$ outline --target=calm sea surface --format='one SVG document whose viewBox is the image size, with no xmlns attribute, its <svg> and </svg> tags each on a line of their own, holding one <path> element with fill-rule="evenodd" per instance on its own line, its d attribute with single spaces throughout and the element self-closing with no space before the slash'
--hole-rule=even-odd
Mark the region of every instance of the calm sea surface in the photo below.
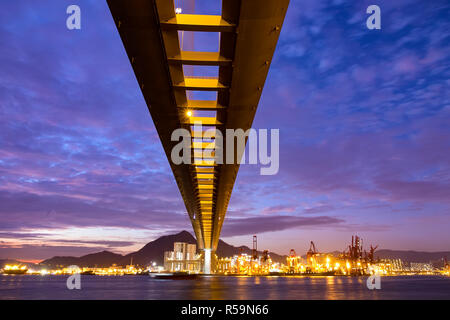
<svg viewBox="0 0 450 320">
<path fill-rule="evenodd" d="M 68 290 L 66 286 L 66 276 L 0 275 L 0 299 L 129 299 L 254 299 L 450 299 L 450 277 L 436 276 L 411 276 L 381 277 L 381 290 L 368 290 L 366 286 L 366 277 L 205 277 L 194 280 L 162 280 L 152 279 L 148 276 L 81 276 L 81 290 Z"/>
</svg>

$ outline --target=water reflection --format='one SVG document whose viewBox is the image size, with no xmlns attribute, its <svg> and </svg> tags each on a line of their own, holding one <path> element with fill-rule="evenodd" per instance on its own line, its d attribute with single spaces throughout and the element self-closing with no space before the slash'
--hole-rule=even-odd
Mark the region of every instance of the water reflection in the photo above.
<svg viewBox="0 0 450 320">
<path fill-rule="evenodd" d="M 82 276 L 82 290 L 67 290 L 65 276 L 24 276 L 10 277 L 0 276 L 0 299 L 171 299 L 216 300 L 229 299 L 233 300 L 242 299 L 258 300 L 295 299 L 448 299 L 450 295 L 450 277 L 428 276 L 382 277 L 382 290 L 368 290 L 366 284 L 366 277 L 306 277 L 302 276 L 272 277 L 248 277 L 214 276 L 193 280 L 159 280 L 144 276 L 108 277 Z"/>
</svg>

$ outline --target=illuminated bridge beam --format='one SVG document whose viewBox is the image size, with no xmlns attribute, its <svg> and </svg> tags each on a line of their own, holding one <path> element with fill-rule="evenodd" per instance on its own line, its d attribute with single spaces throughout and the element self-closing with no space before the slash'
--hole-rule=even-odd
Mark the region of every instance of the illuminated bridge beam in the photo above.
<svg viewBox="0 0 450 320">
<path fill-rule="evenodd" d="M 176 14 L 176 16 L 169 19 L 162 19 L 160 23 L 163 30 L 197 31 L 204 32 L 233 32 L 236 26 L 228 22 L 221 17 L 223 16 L 211 15 L 180 14 Z"/>
<path fill-rule="evenodd" d="M 188 77 L 184 77 L 183 81 L 174 84 L 174 88 L 179 88 L 187 90 L 208 91 L 213 91 L 224 90 L 228 88 L 227 86 L 223 84 L 216 78 L 204 78 Z"/>
<path fill-rule="evenodd" d="M 193 141 L 191 147 L 193 149 L 208 149 L 212 150 L 216 149 L 216 146 L 214 142 L 201 142 Z"/>
<path fill-rule="evenodd" d="M 203 126 L 218 126 L 223 124 L 215 118 L 211 117 L 190 117 L 182 120 L 182 124 L 183 123 L 191 125 L 200 124 Z"/>
<path fill-rule="evenodd" d="M 217 66 L 231 64 L 232 60 L 221 56 L 219 52 L 207 52 L 185 51 L 181 51 L 180 54 L 174 56 L 168 57 L 168 61 L 172 63 L 179 63 L 189 65 Z"/>
<path fill-rule="evenodd" d="M 214 139 L 215 137 L 215 132 L 208 132 L 208 134 L 207 135 L 205 131 L 197 131 L 191 130 L 191 135 L 192 139 Z M 186 121 L 185 123 L 187 123 Z"/>
<path fill-rule="evenodd" d="M 200 173 L 212 173 L 214 172 L 214 168 L 195 168 L 195 172 Z"/>
<path fill-rule="evenodd" d="M 179 106 L 179 108 L 183 109 L 198 110 L 204 110 L 209 111 L 207 110 L 212 110 L 212 111 L 220 109 L 224 109 L 225 107 L 217 103 L 217 101 L 213 100 L 186 100 L 188 101 L 184 104 Z"/>
</svg>

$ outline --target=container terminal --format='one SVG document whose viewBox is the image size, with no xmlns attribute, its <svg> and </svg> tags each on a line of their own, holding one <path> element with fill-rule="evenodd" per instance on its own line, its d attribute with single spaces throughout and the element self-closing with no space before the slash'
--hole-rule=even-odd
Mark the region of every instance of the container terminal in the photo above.
<svg viewBox="0 0 450 320">
<path fill-rule="evenodd" d="M 363 250 L 363 240 L 357 235 L 351 237 L 351 242 L 343 252 L 337 253 L 320 252 L 314 242 L 310 242 L 309 250 L 303 255 L 298 255 L 295 250 L 291 249 L 284 263 L 273 261 L 268 250 L 258 251 L 256 234 L 253 238 L 253 247 L 250 254 L 242 252 L 231 257 L 220 257 L 214 256 L 212 260 L 213 275 L 224 276 L 366 276 L 376 274 L 385 276 L 394 275 L 445 275 L 450 276 L 450 264 L 445 256 L 443 259 L 443 267 L 437 267 L 430 263 L 406 263 L 399 259 L 376 259 L 375 253 L 378 246 L 370 246 L 368 250 Z M 203 255 L 197 251 L 196 245 L 180 242 L 174 242 L 173 251 L 167 251 L 164 255 L 164 265 L 160 266 L 153 262 L 145 266 L 133 265 L 132 259 L 129 265 L 123 266 L 113 265 L 107 268 L 63 266 L 56 269 L 34 269 L 21 264 L 7 265 L 0 272 L 5 275 L 64 275 L 78 273 L 85 275 L 110 276 L 141 275 L 149 275 L 156 278 L 175 279 L 192 279 L 202 275 Z"/>
</svg>

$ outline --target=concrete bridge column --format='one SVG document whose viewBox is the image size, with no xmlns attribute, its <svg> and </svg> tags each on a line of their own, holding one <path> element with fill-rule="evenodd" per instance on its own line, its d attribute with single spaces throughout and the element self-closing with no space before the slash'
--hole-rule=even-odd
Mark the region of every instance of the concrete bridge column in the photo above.
<svg viewBox="0 0 450 320">
<path fill-rule="evenodd" d="M 203 270 L 204 274 L 211 274 L 211 249 L 204 249 L 204 266 Z"/>
</svg>

